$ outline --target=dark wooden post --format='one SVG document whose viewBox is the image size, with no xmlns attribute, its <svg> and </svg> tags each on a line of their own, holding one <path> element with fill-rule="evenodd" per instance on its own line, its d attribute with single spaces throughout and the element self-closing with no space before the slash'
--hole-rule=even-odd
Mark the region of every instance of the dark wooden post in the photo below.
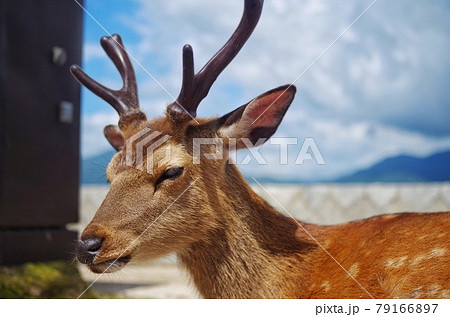
<svg viewBox="0 0 450 317">
<path fill-rule="evenodd" d="M 82 11 L 73 1 L 65 0 L 61 1 L 47 0 L 36 1 L 28 0 L 0 0 L 0 265 L 20 263 L 27 261 L 41 261 L 71 258 L 77 234 L 66 229 L 66 224 L 78 221 L 80 94 L 80 85 L 70 76 L 69 65 L 81 63 Z"/>
</svg>

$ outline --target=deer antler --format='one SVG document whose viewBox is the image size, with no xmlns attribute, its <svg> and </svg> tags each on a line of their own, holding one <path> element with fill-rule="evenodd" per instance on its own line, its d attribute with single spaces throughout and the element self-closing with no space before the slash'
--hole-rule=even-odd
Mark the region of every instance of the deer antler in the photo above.
<svg viewBox="0 0 450 317">
<path fill-rule="evenodd" d="M 207 95 L 212 85 L 221 73 L 234 58 L 248 39 L 253 31 L 260 17 L 264 0 L 245 0 L 243 16 L 237 28 L 225 45 L 213 56 L 197 74 L 194 74 L 194 68 L 193 51 L 190 45 L 183 46 L 183 68 L 182 87 L 179 95 L 175 102 L 169 105 L 167 109 L 172 118 L 176 120 L 187 120 L 196 117 L 196 112 L 199 104 Z"/>
<path fill-rule="evenodd" d="M 128 55 L 124 48 L 121 37 L 117 34 L 113 34 L 112 36 L 108 37 L 105 36 L 101 38 L 100 42 L 107 55 L 113 62 L 119 71 L 123 81 L 123 87 L 119 90 L 113 90 L 106 87 L 94 80 L 89 76 L 77 65 L 72 65 L 70 69 L 73 76 L 83 85 L 91 91 L 114 107 L 121 117 L 126 113 L 132 110 L 139 110 L 139 103 L 137 89 L 136 79 L 134 71 Z"/>
</svg>

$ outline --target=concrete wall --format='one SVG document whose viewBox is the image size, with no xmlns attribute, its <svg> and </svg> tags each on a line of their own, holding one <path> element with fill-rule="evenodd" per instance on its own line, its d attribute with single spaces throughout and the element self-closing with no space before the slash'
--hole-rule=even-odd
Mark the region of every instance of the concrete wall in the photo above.
<svg viewBox="0 0 450 317">
<path fill-rule="evenodd" d="M 278 185 L 262 184 L 263 188 L 258 185 L 253 185 L 254 190 L 274 207 L 284 214 L 289 214 L 303 221 L 324 224 L 332 224 L 364 218 L 383 213 L 392 213 L 406 211 L 419 212 L 450 211 L 450 183 L 427 183 L 425 184 L 356 184 L 347 185 L 337 184 L 315 185 Z M 108 186 L 82 186 L 80 193 L 80 222 L 74 227 L 82 229 L 91 219 L 108 191 Z"/>
</svg>

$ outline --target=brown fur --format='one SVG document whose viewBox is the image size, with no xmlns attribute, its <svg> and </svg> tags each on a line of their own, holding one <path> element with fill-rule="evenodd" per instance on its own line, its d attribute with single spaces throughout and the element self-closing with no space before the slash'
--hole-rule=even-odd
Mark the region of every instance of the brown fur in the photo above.
<svg viewBox="0 0 450 317">
<path fill-rule="evenodd" d="M 199 166 L 192 163 L 192 138 L 197 137 L 214 137 L 219 139 L 220 119 L 197 119 L 199 126 L 193 122 L 175 123 L 168 116 L 148 121 L 140 120 L 125 132 L 128 137 L 146 126 L 173 137 L 147 158 L 160 162 L 166 146 L 172 146 L 172 160 L 156 167 L 152 175 L 126 166 L 124 150 L 115 155 L 107 169 L 107 176 L 111 184 L 110 190 L 94 218 L 84 231 L 82 237 L 96 235 L 104 238 L 104 243 L 91 269 L 98 273 L 102 263 L 126 256 L 133 261 L 158 258 L 175 251 L 191 275 L 198 290 L 205 298 L 366 298 L 372 296 L 376 298 L 441 298 L 450 296 L 450 213 L 413 214 L 407 213 L 377 217 L 333 226 L 322 226 L 304 223 L 281 215 L 253 192 L 234 165 L 230 165 L 226 156 L 221 160 L 203 160 Z M 183 166 L 185 171 L 178 179 L 165 181 L 156 189 L 155 182 L 167 168 Z M 322 245 L 370 294 L 361 287 L 323 250 Z M 302 226 L 319 242 L 320 246 L 303 230 Z M 182 194 L 194 180 L 195 184 Z"/>
</svg>

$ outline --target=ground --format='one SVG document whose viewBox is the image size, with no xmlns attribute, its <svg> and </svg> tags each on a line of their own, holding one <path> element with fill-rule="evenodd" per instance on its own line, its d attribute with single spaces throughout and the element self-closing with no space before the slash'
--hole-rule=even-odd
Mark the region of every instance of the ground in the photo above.
<svg viewBox="0 0 450 317">
<path fill-rule="evenodd" d="M 189 280 L 187 273 L 176 264 L 167 260 L 167 261 L 136 265 L 131 264 L 127 266 L 122 270 L 116 273 L 102 275 L 92 286 L 94 290 L 105 293 L 113 293 L 119 296 L 125 296 L 129 298 L 198 298 L 198 293 L 195 288 Z M 85 281 L 90 282 L 94 281 L 99 275 L 90 272 L 84 267 L 80 267 L 81 276 Z"/>
<path fill-rule="evenodd" d="M 43 298 L 76 298 L 87 288 L 88 283 L 82 280 L 76 264 L 64 262 L 49 262 L 47 263 L 26 263 L 22 265 L 12 266 L 4 266 L 0 267 L 0 298 L 6 298 L 10 299 L 19 298 L 26 298 L 30 299 Z M 83 294 L 82 298 L 114 298 L 118 296 L 112 294 L 104 293 L 90 289 Z"/>
</svg>

